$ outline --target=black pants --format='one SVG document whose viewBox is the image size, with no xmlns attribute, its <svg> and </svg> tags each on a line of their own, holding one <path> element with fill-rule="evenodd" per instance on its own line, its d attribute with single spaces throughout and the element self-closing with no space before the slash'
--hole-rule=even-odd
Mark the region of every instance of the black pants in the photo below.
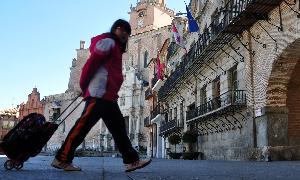
<svg viewBox="0 0 300 180">
<path fill-rule="evenodd" d="M 81 144 L 93 126 L 97 123 L 101 117 L 112 135 L 120 153 L 122 153 L 123 163 L 127 164 L 132 163 L 140 159 L 137 153 L 133 148 L 126 131 L 125 120 L 118 106 L 117 102 L 113 102 L 97 98 L 89 98 L 86 102 L 85 107 L 80 118 L 76 122 L 72 128 L 62 146 L 57 153 L 56 158 L 61 161 L 68 163 L 72 163 L 74 156 L 76 148 Z"/>
</svg>

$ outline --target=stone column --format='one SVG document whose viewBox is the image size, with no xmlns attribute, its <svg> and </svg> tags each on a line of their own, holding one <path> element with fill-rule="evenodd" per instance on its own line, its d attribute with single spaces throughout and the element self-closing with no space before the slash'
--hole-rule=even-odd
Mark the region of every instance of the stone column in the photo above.
<svg viewBox="0 0 300 180">
<path fill-rule="evenodd" d="M 266 107 L 261 109 L 261 116 L 257 117 L 256 118 L 256 124 L 257 134 L 256 132 L 257 138 L 257 143 L 258 147 L 267 146 L 287 146 L 288 144 L 288 108 L 286 107 Z M 256 116 L 260 115 L 260 114 L 256 114 Z"/>
<path fill-rule="evenodd" d="M 104 148 L 107 152 L 109 144 L 108 137 L 109 132 L 107 128 L 105 128 L 105 133 L 104 144 Z"/>
<path fill-rule="evenodd" d="M 131 116 L 129 116 L 129 122 L 128 127 L 129 125 L 129 130 L 128 134 L 130 135 L 131 134 L 133 130 L 132 129 L 132 123 L 133 117 Z"/>
<path fill-rule="evenodd" d="M 151 157 L 151 148 L 152 150 L 151 143 L 152 143 L 151 139 L 152 133 L 151 134 L 152 130 L 152 127 L 150 127 L 149 133 L 145 134 L 147 135 L 147 156 L 150 157 Z"/>
<path fill-rule="evenodd" d="M 136 144 L 138 147 L 139 143 L 139 139 L 140 127 L 140 123 L 141 117 L 142 116 L 138 117 L 137 121 L 136 124 L 137 122 L 136 127 L 136 139 L 135 137 L 136 141 Z"/>
<path fill-rule="evenodd" d="M 161 150 L 162 154 L 162 158 L 166 158 L 167 157 L 166 152 L 165 148 L 166 149 L 165 143 L 166 145 L 166 140 L 167 139 L 163 138 L 162 139 L 161 148 L 162 146 Z"/>
<path fill-rule="evenodd" d="M 157 124 L 157 149 L 156 147 L 157 151 L 156 156 L 158 158 L 163 158 L 164 147 L 164 143 L 161 136 L 159 136 L 160 126 L 160 124 Z"/>
</svg>

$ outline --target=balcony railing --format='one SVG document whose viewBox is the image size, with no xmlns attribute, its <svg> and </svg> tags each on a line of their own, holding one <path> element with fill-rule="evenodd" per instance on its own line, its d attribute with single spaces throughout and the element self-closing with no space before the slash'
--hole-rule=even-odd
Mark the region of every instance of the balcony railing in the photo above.
<svg viewBox="0 0 300 180">
<path fill-rule="evenodd" d="M 160 106 L 157 105 L 153 110 L 152 112 L 151 110 L 151 115 L 150 116 L 151 120 L 155 118 L 157 115 L 161 114 L 161 110 Z"/>
<path fill-rule="evenodd" d="M 148 127 L 151 126 L 151 121 L 149 116 L 145 118 L 144 121 L 144 127 Z"/>
<path fill-rule="evenodd" d="M 190 77 L 191 75 L 204 67 L 204 64 L 210 63 L 215 55 L 227 44 L 238 37 L 235 35 L 239 34 L 253 26 L 256 21 L 261 20 L 268 20 L 268 13 L 276 7 L 278 7 L 283 0 L 230 0 L 220 11 L 222 19 L 218 19 L 211 23 L 211 25 L 203 30 L 198 40 L 183 59 L 179 66 L 175 70 L 166 81 L 164 85 L 159 89 L 158 96 L 159 100 L 164 99 L 174 88 L 177 83 L 176 82 L 180 81 L 186 77 Z"/>
<path fill-rule="evenodd" d="M 152 89 L 149 87 L 145 92 L 145 100 L 148 100 L 152 97 L 153 93 L 152 95 Z"/>
<path fill-rule="evenodd" d="M 179 129 L 183 128 L 182 122 L 181 124 L 177 119 L 175 119 L 170 121 L 169 121 L 164 124 L 162 124 L 162 126 L 160 128 L 160 135 L 161 135 L 175 131 Z"/>
<path fill-rule="evenodd" d="M 201 116 L 205 116 L 207 114 L 214 112 L 218 112 L 218 110 L 221 110 L 226 107 L 233 106 L 245 106 L 247 101 L 246 96 L 246 91 L 238 90 L 234 90 L 236 91 L 229 91 L 225 93 L 220 96 L 215 98 L 210 101 L 199 106 L 195 109 L 187 112 L 187 121 Z"/>
</svg>

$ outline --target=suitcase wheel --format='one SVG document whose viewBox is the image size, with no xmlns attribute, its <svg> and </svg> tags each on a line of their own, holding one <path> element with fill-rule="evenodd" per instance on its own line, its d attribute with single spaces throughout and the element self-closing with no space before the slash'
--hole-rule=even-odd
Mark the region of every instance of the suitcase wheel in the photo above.
<svg viewBox="0 0 300 180">
<path fill-rule="evenodd" d="M 19 164 L 14 164 L 14 168 L 18 170 L 22 169 L 23 165 L 23 163 L 17 163 Z"/>
<path fill-rule="evenodd" d="M 12 170 L 14 168 L 14 164 L 13 161 L 9 160 L 7 160 L 4 164 L 5 169 L 8 170 Z"/>
</svg>

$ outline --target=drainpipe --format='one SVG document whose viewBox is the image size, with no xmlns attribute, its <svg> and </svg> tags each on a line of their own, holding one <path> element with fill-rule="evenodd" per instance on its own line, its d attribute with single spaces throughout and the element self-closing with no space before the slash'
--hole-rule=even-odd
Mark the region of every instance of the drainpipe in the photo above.
<svg viewBox="0 0 300 180">
<path fill-rule="evenodd" d="M 253 134 L 253 144 L 254 148 L 257 148 L 257 132 L 255 118 L 255 99 L 254 82 L 254 58 L 252 53 L 253 51 L 252 45 L 252 41 L 250 33 L 250 30 L 248 30 L 247 33 L 248 37 L 249 47 L 250 53 L 249 51 L 250 62 L 250 66 L 251 80 L 251 84 L 252 102 L 253 103 L 252 110 L 252 116 Z"/>
</svg>

